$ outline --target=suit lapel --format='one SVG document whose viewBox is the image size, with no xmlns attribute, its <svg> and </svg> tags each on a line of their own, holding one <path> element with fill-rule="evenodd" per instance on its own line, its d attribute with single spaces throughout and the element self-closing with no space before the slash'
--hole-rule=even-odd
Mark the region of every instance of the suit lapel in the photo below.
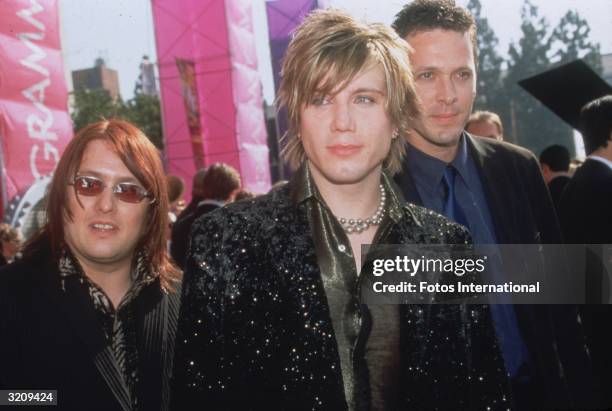
<svg viewBox="0 0 612 411">
<path fill-rule="evenodd" d="M 326 381 L 325 385 L 320 382 L 317 390 L 331 393 L 335 396 L 343 392 L 340 361 L 335 338 L 328 338 L 334 335 L 330 312 L 310 228 L 304 211 L 293 206 L 288 198 L 276 207 L 279 223 L 270 225 L 270 231 L 264 237 L 273 239 L 279 243 L 271 247 L 273 254 L 272 260 L 280 262 L 292 262 L 288 265 L 276 267 L 283 277 L 283 287 L 286 291 L 286 305 L 288 312 L 294 313 L 299 323 L 291 326 L 290 344 L 303 343 L 320 347 L 320 355 L 315 358 L 302 358 L 301 369 L 306 374 L 319 375 L 314 381 Z M 343 397 L 337 396 L 334 401 L 343 401 Z"/>
<path fill-rule="evenodd" d="M 407 202 L 423 206 L 422 200 L 416 188 L 416 186 L 408 168 L 405 160 L 402 166 L 402 171 L 395 176 L 394 179 L 395 184 L 399 187 L 404 198 Z"/>
<path fill-rule="evenodd" d="M 275 237 L 283 240 L 283 247 L 278 249 L 277 261 L 291 261 L 295 263 L 283 268 L 285 284 L 290 294 L 289 300 L 298 306 L 313 307 L 308 313 L 311 321 L 317 321 L 324 320 L 329 325 L 329 331 L 332 332 L 330 315 L 327 303 L 320 270 L 313 241 L 305 214 L 300 210 L 291 209 L 284 212 L 293 214 L 297 217 L 286 224 L 274 224 Z"/>
<path fill-rule="evenodd" d="M 494 227 L 498 243 L 508 243 L 513 241 L 511 239 L 516 238 L 515 225 L 512 219 L 516 214 L 513 209 L 516 205 L 515 201 L 507 196 L 506 193 L 514 192 L 511 181 L 508 181 L 508 174 L 506 168 L 510 166 L 498 158 L 493 159 L 494 149 L 493 145 L 486 145 L 481 141 L 465 133 L 468 150 L 475 162 L 487 201 Z"/>
<path fill-rule="evenodd" d="M 128 389 L 117 365 L 110 347 L 107 343 L 92 304 L 87 295 L 80 290 L 74 289 L 81 285 L 69 280 L 66 284 L 66 292 L 60 291 L 59 280 L 59 275 L 56 267 L 49 267 L 53 278 L 50 277 L 52 289 L 58 290 L 55 296 L 55 302 L 63 313 L 63 318 L 66 318 L 71 325 L 76 337 L 83 342 L 89 353 L 96 368 L 123 410 L 127 411 L 131 410 L 130 396 Z"/>
<path fill-rule="evenodd" d="M 147 337 L 145 341 L 150 343 L 145 345 L 146 352 L 154 352 L 156 347 L 161 347 L 162 373 L 162 392 L 161 394 L 163 410 L 169 409 L 170 403 L 170 390 L 171 376 L 173 368 L 174 346 L 180 306 L 181 284 L 176 284 L 174 292 L 163 296 L 160 302 L 152 313 L 145 317 L 145 333 Z"/>
<path fill-rule="evenodd" d="M 158 279 L 155 282 L 147 286 L 142 290 L 142 294 L 138 299 L 138 313 L 137 318 L 143 318 L 142 329 L 142 349 L 139 354 L 143 363 L 157 365 L 150 368 L 151 372 L 160 373 L 162 410 L 169 410 L 170 388 L 170 382 L 173 363 L 174 344 L 180 304 L 181 284 L 175 284 L 176 290 L 172 293 L 167 294 L 162 291 Z M 149 385 L 141 388 L 145 394 L 153 390 L 158 389 L 159 385 L 154 385 L 156 378 L 147 378 Z"/>
</svg>

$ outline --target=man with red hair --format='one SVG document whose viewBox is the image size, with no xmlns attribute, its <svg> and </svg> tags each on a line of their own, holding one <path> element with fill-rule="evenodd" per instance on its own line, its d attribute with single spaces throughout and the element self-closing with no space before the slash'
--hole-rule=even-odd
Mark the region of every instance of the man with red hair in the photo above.
<svg viewBox="0 0 612 411">
<path fill-rule="evenodd" d="M 58 390 L 55 400 L 62 410 L 158 410 L 168 408 L 168 382 L 179 303 L 180 273 L 171 263 L 166 250 L 168 199 L 165 178 L 157 150 L 140 130 L 127 122 L 111 120 L 97 122 L 82 129 L 68 145 L 55 171 L 48 195 L 47 223 L 26 245 L 23 259 L 0 272 L 0 389 Z"/>
</svg>

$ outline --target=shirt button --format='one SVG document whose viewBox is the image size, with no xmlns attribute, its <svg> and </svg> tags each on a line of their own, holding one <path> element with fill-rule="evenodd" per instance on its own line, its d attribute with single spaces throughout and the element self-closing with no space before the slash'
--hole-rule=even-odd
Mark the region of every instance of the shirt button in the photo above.
<svg viewBox="0 0 612 411">
<path fill-rule="evenodd" d="M 341 244 L 341 245 L 338 246 L 338 250 L 341 252 L 345 252 L 346 250 L 346 246 Z"/>
</svg>

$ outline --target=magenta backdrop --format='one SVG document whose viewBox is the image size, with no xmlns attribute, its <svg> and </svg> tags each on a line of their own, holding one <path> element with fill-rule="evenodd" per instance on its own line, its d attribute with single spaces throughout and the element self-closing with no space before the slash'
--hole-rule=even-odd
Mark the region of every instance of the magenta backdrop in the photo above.
<svg viewBox="0 0 612 411">
<path fill-rule="evenodd" d="M 251 5 L 249 0 L 152 0 L 160 78 L 164 131 L 166 142 L 165 150 L 168 172 L 183 177 L 189 188 L 195 168 L 187 123 L 187 116 L 182 99 L 180 78 L 175 60 L 179 58 L 193 61 L 195 65 L 205 163 L 224 162 L 236 167 L 240 171 L 245 188 L 259 193 L 267 191 L 270 184 L 268 153 L 260 83 L 255 54 L 255 42 L 252 28 Z"/>
<path fill-rule="evenodd" d="M 0 211 L 23 196 L 29 187 L 52 173 L 64 148 L 72 136 L 72 125 L 67 109 L 67 91 L 65 82 L 59 32 L 57 0 L 5 0 L 0 2 L 0 139 L 2 202 Z"/>
</svg>

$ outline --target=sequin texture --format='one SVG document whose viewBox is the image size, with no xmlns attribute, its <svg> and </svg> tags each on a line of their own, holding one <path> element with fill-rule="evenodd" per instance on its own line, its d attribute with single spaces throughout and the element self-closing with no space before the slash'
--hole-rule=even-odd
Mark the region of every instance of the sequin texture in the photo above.
<svg viewBox="0 0 612 411">
<path fill-rule="evenodd" d="M 306 215 L 292 204 L 291 184 L 254 200 L 236 203 L 202 217 L 194 224 L 184 280 L 183 297 L 176 348 L 173 399 L 175 410 L 197 409 L 205 404 L 214 404 L 212 409 L 346 410 L 340 363 L 329 310 Z M 400 306 L 401 366 L 401 409 L 508 409 L 507 378 L 490 320 L 487 306 L 446 305 L 412 306 Z M 469 241 L 468 234 L 461 227 L 426 209 L 408 204 L 402 208 L 402 217 L 390 234 L 400 244 L 427 243 L 464 243 Z"/>
</svg>

